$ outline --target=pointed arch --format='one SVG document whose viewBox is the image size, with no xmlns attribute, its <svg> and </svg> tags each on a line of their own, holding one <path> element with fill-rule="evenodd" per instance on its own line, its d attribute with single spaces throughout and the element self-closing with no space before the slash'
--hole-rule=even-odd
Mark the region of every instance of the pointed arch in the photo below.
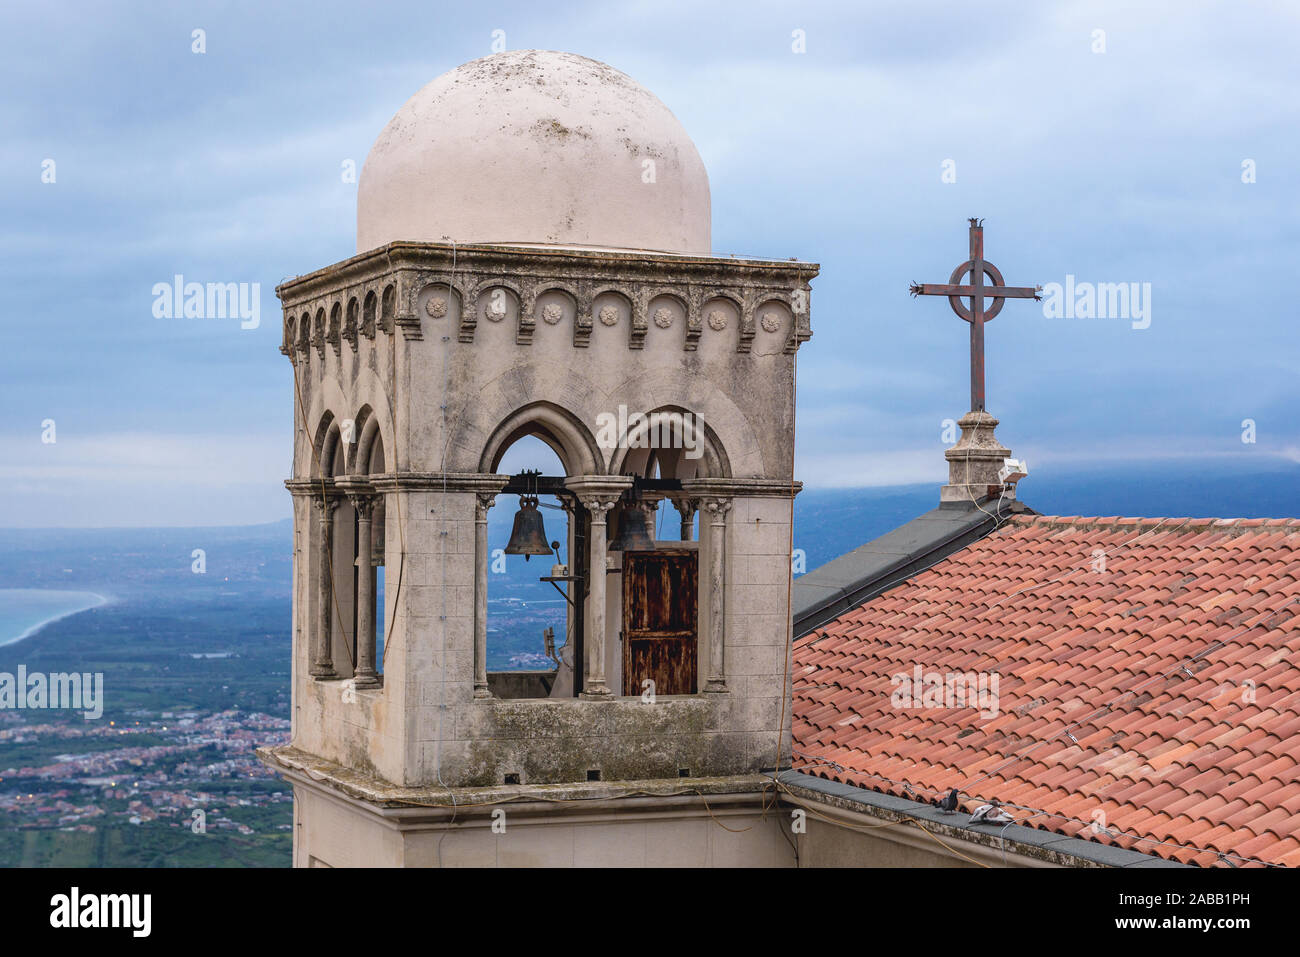
<svg viewBox="0 0 1300 957">
<path fill-rule="evenodd" d="M 484 473 L 494 473 L 506 450 L 521 437 L 528 435 L 535 436 L 552 448 L 564 466 L 568 475 L 592 475 L 604 473 L 604 458 L 593 436 L 580 419 L 561 407 L 550 402 L 540 401 L 523 406 L 506 417 L 491 433 L 481 454 L 478 471 Z"/>
<path fill-rule="evenodd" d="M 671 464 L 684 459 L 678 466 L 694 464 L 694 474 L 663 476 L 682 478 L 727 478 L 732 476 L 731 466 L 726 450 L 720 438 L 707 421 L 690 410 L 674 405 L 661 405 L 647 414 L 646 421 L 651 422 L 650 416 L 662 415 L 697 416 L 693 420 L 699 430 L 692 440 L 702 440 L 699 458 L 692 458 L 684 454 L 685 449 L 632 448 L 622 441 L 612 456 L 610 474 L 645 474 L 657 461 L 666 472 L 678 470 Z M 673 426 L 673 436 L 678 436 L 681 425 Z M 680 436 L 684 445 L 688 436 Z"/>
</svg>

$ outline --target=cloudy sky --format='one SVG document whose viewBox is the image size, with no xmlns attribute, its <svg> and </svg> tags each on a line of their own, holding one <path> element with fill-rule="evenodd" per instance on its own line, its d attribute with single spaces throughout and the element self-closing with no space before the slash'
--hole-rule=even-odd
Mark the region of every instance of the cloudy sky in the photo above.
<svg viewBox="0 0 1300 957">
<path fill-rule="evenodd" d="M 317 3 L 9 4 L 0 15 L 0 229 L 4 346 L 0 351 L 0 477 L 5 485 L 0 525 L 236 524 L 286 517 L 292 409 L 290 367 L 281 354 L 276 283 L 354 253 L 356 187 L 339 176 L 344 160 L 361 165 L 374 138 L 405 100 L 438 74 L 489 52 L 495 29 L 511 48 L 562 49 L 607 61 L 658 94 L 692 134 L 711 176 L 715 252 L 816 260 L 811 341 L 799 352 L 798 474 L 810 487 L 942 482 L 942 423 L 968 408 L 966 327 L 941 300 L 910 300 L 909 281 L 943 282 L 966 251 L 965 218 L 985 216 L 987 254 L 1012 284 L 1106 282 L 1150 284 L 1150 320 L 1047 318 L 1036 304 L 1011 301 L 987 331 L 989 409 L 1002 420 L 999 437 L 1043 473 L 1101 463 L 1225 461 L 1249 470 L 1300 460 L 1300 310 L 1293 281 L 1300 252 L 1298 9 L 1294 3 L 769 3 Z M 155 318 L 151 288 L 178 273 L 201 281 L 260 282 L 262 323 Z M 206 53 L 191 52 L 194 29 L 206 30 Z M 1255 421 L 1257 442 L 1242 443 L 1242 420 Z"/>
</svg>

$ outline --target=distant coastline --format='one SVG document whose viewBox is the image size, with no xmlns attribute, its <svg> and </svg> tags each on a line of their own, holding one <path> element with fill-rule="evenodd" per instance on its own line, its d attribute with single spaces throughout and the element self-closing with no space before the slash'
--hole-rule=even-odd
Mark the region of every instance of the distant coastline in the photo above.
<svg viewBox="0 0 1300 957">
<path fill-rule="evenodd" d="M 0 589 L 0 647 L 11 645 L 33 636 L 49 625 L 75 614 L 111 603 L 112 597 L 93 592 L 52 589 Z M 15 635 L 8 634 L 15 629 L 22 629 Z M 33 615 L 42 616 L 32 622 Z M 62 598 L 56 608 L 54 601 Z"/>
</svg>

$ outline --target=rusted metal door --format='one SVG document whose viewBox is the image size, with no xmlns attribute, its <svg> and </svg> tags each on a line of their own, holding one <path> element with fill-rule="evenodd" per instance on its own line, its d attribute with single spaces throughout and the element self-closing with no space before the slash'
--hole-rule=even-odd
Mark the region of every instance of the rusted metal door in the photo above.
<svg viewBox="0 0 1300 957">
<path fill-rule="evenodd" d="M 698 558 L 696 550 L 667 549 L 661 550 L 623 553 L 623 695 L 640 695 L 646 690 L 645 679 L 653 680 L 655 694 L 695 694 L 697 683 Z"/>
</svg>

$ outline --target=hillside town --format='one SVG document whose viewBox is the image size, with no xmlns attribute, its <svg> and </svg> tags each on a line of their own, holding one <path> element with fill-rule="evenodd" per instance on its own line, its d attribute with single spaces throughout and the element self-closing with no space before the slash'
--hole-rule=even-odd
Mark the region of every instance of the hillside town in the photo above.
<svg viewBox="0 0 1300 957">
<path fill-rule="evenodd" d="M 92 831 L 107 825 L 147 825 L 155 822 L 200 833 L 229 830 L 245 835 L 254 833 L 256 826 L 229 816 L 236 809 L 277 807 L 283 820 L 273 828 L 289 830 L 291 795 L 253 756 L 256 746 L 286 742 L 290 721 L 260 713 L 229 710 L 216 713 L 132 711 L 128 721 L 32 723 L 16 712 L 0 712 L 0 801 L 0 827 L 15 828 Z"/>
</svg>

